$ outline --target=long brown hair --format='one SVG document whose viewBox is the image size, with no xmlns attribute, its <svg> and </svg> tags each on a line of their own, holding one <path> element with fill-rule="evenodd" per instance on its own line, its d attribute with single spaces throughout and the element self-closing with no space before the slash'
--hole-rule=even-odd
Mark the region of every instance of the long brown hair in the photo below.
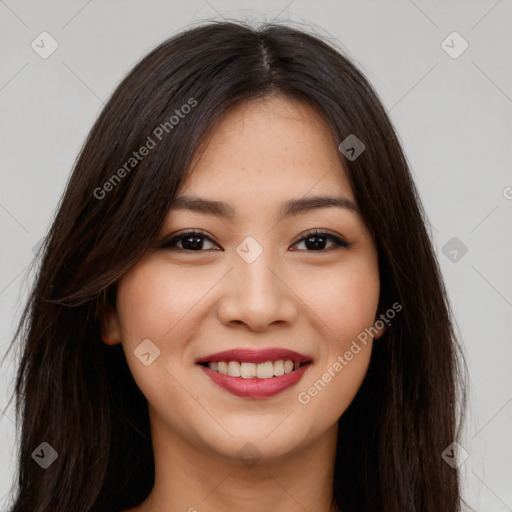
<svg viewBox="0 0 512 512">
<path fill-rule="evenodd" d="M 325 119 L 340 144 L 352 133 L 365 144 L 365 151 L 356 159 L 341 157 L 364 220 L 377 241 L 381 285 L 380 309 L 382 313 L 398 300 L 403 309 L 373 349 L 369 370 L 357 395 L 340 420 L 333 495 L 342 512 L 458 512 L 461 506 L 459 471 L 445 462 L 440 454 L 460 436 L 466 402 L 465 363 L 443 282 L 428 231 L 427 221 L 403 151 L 383 105 L 364 75 L 339 49 L 319 37 L 288 26 L 267 23 L 256 29 L 242 23 L 208 22 L 170 38 L 144 57 L 116 88 L 93 127 L 80 154 L 42 249 L 36 280 L 13 341 L 19 341 L 22 352 L 15 387 L 17 420 L 21 428 L 16 492 L 10 512 L 113 511 L 134 507 L 147 497 L 155 479 L 146 400 L 132 378 L 120 345 L 106 346 L 101 340 L 101 323 L 107 307 L 115 306 L 116 283 L 145 253 L 158 231 L 201 143 L 221 115 L 241 101 L 276 94 L 309 102 Z M 57 459 L 44 471 L 31 455 L 45 441 L 59 453 Z M 143 145 L 148 150 L 139 158 Z"/>
</svg>

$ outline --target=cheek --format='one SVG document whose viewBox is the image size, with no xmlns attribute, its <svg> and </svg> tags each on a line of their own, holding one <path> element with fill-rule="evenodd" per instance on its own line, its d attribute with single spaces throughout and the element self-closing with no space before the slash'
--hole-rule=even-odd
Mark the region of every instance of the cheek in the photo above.
<svg viewBox="0 0 512 512">
<path fill-rule="evenodd" d="M 165 411 L 166 404 L 162 400 L 162 390 L 166 390 L 166 399 L 176 401 L 180 399 L 179 386 L 175 385 L 175 373 L 169 360 L 177 354 L 181 358 L 185 322 L 182 321 L 198 299 L 199 293 L 188 278 L 183 277 L 183 273 L 172 271 L 169 266 L 155 261 L 148 260 L 134 267 L 119 283 L 117 297 L 117 309 L 121 330 L 122 345 L 129 368 L 136 383 L 149 402 Z M 144 363 L 143 353 L 150 353 L 148 357 Z M 141 346 L 148 347 L 142 351 Z"/>
<path fill-rule="evenodd" d="M 359 343 L 361 351 L 348 362 L 341 353 L 329 360 L 327 365 L 312 376 L 310 380 L 298 392 L 297 399 L 305 416 L 315 418 L 313 429 L 320 431 L 333 425 L 342 416 L 353 401 L 366 375 L 371 355 L 371 343 L 365 346 Z"/>
<path fill-rule="evenodd" d="M 322 330 L 326 333 L 327 339 L 332 340 L 337 346 L 329 348 L 341 351 L 344 345 L 350 346 L 351 340 L 356 338 L 358 334 L 374 323 L 378 305 L 380 286 L 378 269 L 372 260 L 366 260 L 335 269 L 329 269 L 322 275 L 313 273 L 300 277 L 301 287 L 301 296 L 310 309 L 323 325 Z"/>
<path fill-rule="evenodd" d="M 322 340 L 318 365 L 300 389 L 298 399 L 307 412 L 321 419 L 318 424 L 330 425 L 341 416 L 353 400 L 365 377 L 371 356 L 372 340 L 366 330 L 374 324 L 379 299 L 380 285 L 377 262 L 375 258 L 354 260 L 345 267 L 330 272 L 323 278 L 317 274 L 315 278 L 316 286 L 312 286 L 312 276 L 303 279 L 303 296 L 309 308 L 319 320 L 317 327 Z"/>
<path fill-rule="evenodd" d="M 189 364 L 190 354 L 189 346 L 198 324 L 208 312 L 208 295 L 220 277 L 205 266 L 183 266 L 179 268 L 164 261 L 149 258 L 130 271 L 119 283 L 117 297 L 117 310 L 121 328 L 121 339 L 127 362 L 134 378 L 146 397 L 155 399 L 164 388 L 170 393 L 179 393 L 180 387 L 175 385 L 174 377 L 179 380 L 184 379 L 182 363 Z M 157 347 L 158 355 L 149 366 L 143 365 L 137 356 L 139 347 L 143 341 L 149 339 Z"/>
<path fill-rule="evenodd" d="M 197 303 L 201 300 L 211 287 L 214 281 L 212 277 L 197 269 L 180 269 L 161 262 L 153 262 L 149 261 L 132 270 L 121 282 L 118 289 L 118 313 L 123 327 L 129 336 L 125 340 L 131 344 L 135 338 L 142 339 L 148 338 L 158 340 L 162 343 L 172 337 L 171 332 L 183 329 L 185 323 L 181 322 Z"/>
</svg>

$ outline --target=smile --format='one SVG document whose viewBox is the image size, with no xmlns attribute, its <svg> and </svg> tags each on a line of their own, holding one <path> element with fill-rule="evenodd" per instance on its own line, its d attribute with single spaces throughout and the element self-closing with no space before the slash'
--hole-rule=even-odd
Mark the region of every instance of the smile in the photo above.
<svg viewBox="0 0 512 512">
<path fill-rule="evenodd" d="M 239 397 L 257 399 L 272 397 L 286 390 L 297 383 L 312 364 L 312 358 L 294 351 L 282 349 L 249 350 L 245 349 L 236 349 L 212 354 L 200 359 L 196 362 L 212 382 L 224 390 Z"/>
</svg>

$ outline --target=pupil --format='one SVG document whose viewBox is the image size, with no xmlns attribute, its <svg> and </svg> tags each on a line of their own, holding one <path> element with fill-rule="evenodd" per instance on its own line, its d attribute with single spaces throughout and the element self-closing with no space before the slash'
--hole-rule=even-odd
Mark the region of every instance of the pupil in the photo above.
<svg viewBox="0 0 512 512">
<path fill-rule="evenodd" d="M 321 249 L 325 248 L 321 246 L 325 245 L 326 236 L 313 235 L 307 238 L 305 243 L 307 248 L 310 249 L 319 250 L 317 249 Z M 312 240 L 317 240 L 311 244 L 308 242 Z"/>
<path fill-rule="evenodd" d="M 194 235 L 191 235 L 182 240 L 182 245 L 183 245 L 185 249 L 201 249 L 202 247 L 202 241 L 203 243 L 202 237 Z M 191 241 L 192 239 L 192 244 L 188 244 L 188 241 Z"/>
</svg>

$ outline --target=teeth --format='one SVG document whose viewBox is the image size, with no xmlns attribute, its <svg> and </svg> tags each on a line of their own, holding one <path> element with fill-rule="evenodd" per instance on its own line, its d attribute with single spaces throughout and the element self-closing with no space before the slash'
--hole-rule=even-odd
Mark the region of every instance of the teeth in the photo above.
<svg viewBox="0 0 512 512">
<path fill-rule="evenodd" d="M 255 378 L 257 374 L 256 364 L 252 363 L 247 363 L 243 362 L 242 364 L 241 362 L 241 377 L 246 379 L 251 378 Z"/>
<path fill-rule="evenodd" d="M 209 362 L 208 366 L 211 370 L 219 372 L 224 375 L 228 375 L 234 377 L 239 377 L 247 379 L 251 379 L 255 378 L 262 379 L 267 379 L 276 376 L 281 376 L 299 368 L 301 366 L 300 362 L 289 360 L 279 360 L 274 362 L 270 361 L 256 364 L 254 363 L 231 361 L 227 362 Z"/>
<path fill-rule="evenodd" d="M 274 376 L 279 376 L 284 375 L 284 361 L 280 360 L 279 360 L 274 363 Z"/>
<path fill-rule="evenodd" d="M 274 376 L 273 373 L 274 368 L 273 367 L 273 363 L 270 361 L 267 362 L 258 364 L 257 367 L 257 378 L 261 379 L 265 379 L 270 378 Z"/>
<path fill-rule="evenodd" d="M 235 361 L 230 361 L 228 364 L 228 375 L 235 377 L 239 377 L 241 375 L 240 370 L 241 370 L 240 365 L 241 364 Z"/>
</svg>

